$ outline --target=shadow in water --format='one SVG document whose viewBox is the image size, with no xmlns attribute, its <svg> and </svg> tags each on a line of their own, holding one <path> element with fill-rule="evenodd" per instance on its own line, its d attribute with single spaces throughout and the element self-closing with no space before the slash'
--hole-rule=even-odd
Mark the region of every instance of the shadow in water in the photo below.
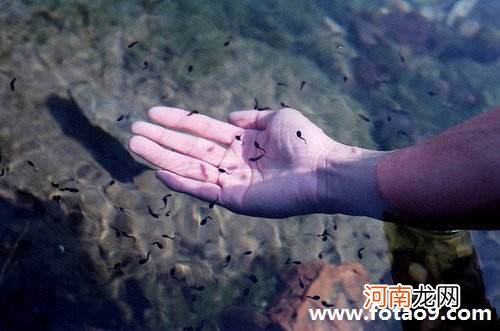
<svg viewBox="0 0 500 331">
<path fill-rule="evenodd" d="M 97 162 L 110 173 L 113 178 L 122 182 L 131 182 L 133 177 L 148 169 L 147 167 L 136 162 L 118 140 L 99 127 L 92 125 L 83 113 L 81 109 L 78 105 L 71 97 L 69 100 L 53 94 L 47 98 L 46 103 L 49 109 L 50 113 L 59 124 L 64 134 L 76 140 L 86 148 Z"/>
</svg>

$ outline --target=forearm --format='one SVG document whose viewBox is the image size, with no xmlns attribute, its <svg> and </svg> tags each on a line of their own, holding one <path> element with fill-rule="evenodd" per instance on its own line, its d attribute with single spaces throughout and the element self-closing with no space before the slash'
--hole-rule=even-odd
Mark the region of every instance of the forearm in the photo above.
<svg viewBox="0 0 500 331">
<path fill-rule="evenodd" d="M 424 143 L 390 153 L 380 161 L 377 167 L 377 175 L 378 187 L 384 198 L 395 211 L 398 219 L 420 226 L 444 226 L 448 225 L 469 227 L 473 225 L 480 227 L 496 220 L 487 219 L 483 216 L 500 215 L 500 108 L 476 117 L 452 128 Z M 482 221 L 484 224 L 470 224 Z M 476 216 L 475 221 L 469 216 Z"/>
</svg>

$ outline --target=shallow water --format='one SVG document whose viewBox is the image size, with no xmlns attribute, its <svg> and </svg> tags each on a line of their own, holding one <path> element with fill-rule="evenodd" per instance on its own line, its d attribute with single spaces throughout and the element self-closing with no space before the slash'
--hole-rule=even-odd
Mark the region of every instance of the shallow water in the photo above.
<svg viewBox="0 0 500 331">
<path fill-rule="evenodd" d="M 355 260 L 367 270 L 370 283 L 382 283 L 426 281 L 440 283 L 450 279 L 478 292 L 471 302 L 489 302 L 498 309 L 500 302 L 498 251 L 499 231 L 473 231 L 471 238 L 464 231 L 458 239 L 396 227 L 360 217 L 313 215 L 276 221 L 239 216 L 171 191 L 156 180 L 152 170 L 130 155 L 126 146 L 131 121 L 144 118 L 147 108 L 160 104 L 194 109 L 223 120 L 231 110 L 253 109 L 255 97 L 260 105 L 278 109 L 281 101 L 301 111 L 328 134 L 343 143 L 384 150 L 404 147 L 422 141 L 453 125 L 500 104 L 500 24 L 496 19 L 500 5 L 493 1 L 476 3 L 468 12 L 453 1 L 238 1 L 95 1 L 0 1 L 0 156 L 0 169 L 8 169 L 0 179 L 0 329 L 36 328 L 44 330 L 80 330 L 121 329 L 172 330 L 200 326 L 215 330 L 237 306 L 240 320 L 265 320 L 279 290 L 280 276 L 290 268 L 286 260 L 317 261 L 319 252 L 324 252 L 322 260 L 335 265 Z M 364 326 L 368 329 L 401 329 L 399 323 L 387 322 Z M 327 228 L 334 236 L 324 243 L 316 236 Z M 216 220 L 200 227 L 200 220 L 208 214 Z M 164 209 L 162 196 L 172 192 Z M 150 246 L 154 240 L 162 243 L 163 249 Z M 151 250 L 149 262 L 138 263 Z M 249 282 L 247 275 L 255 275 L 259 282 Z M 158 219 L 150 215 L 148 208 L 161 215 Z M 8 86 L 15 76 L 15 92 Z M 77 188 L 76 193 L 60 188 Z M 245 287 L 251 290 L 242 298 Z M 362 258 L 357 253 L 364 246 Z"/>
</svg>

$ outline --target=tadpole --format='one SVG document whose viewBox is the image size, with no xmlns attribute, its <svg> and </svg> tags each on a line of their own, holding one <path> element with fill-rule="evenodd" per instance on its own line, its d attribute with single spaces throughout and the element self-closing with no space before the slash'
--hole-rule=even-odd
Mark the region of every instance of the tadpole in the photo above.
<svg viewBox="0 0 500 331">
<path fill-rule="evenodd" d="M 258 278 L 253 274 L 250 275 L 246 277 L 251 281 L 251 282 L 255 284 L 256 283 L 258 283 Z"/>
<path fill-rule="evenodd" d="M 200 222 L 200 226 L 202 226 L 206 224 L 208 220 L 212 220 L 214 219 L 210 216 L 207 216 L 203 218 Z"/>
<path fill-rule="evenodd" d="M 228 36 L 228 38 L 224 43 L 224 47 L 230 46 L 229 45 L 233 37 L 232 36 Z"/>
<path fill-rule="evenodd" d="M 188 72 L 192 72 L 193 68 L 193 65 L 189 65 L 188 68 Z"/>
<path fill-rule="evenodd" d="M 222 168 L 218 168 L 218 172 L 221 173 L 225 173 L 229 175 L 231 174 L 226 170 Z"/>
<path fill-rule="evenodd" d="M 296 133 L 296 134 L 298 138 L 303 140 L 305 144 L 306 143 L 307 143 L 305 139 L 305 138 L 302 137 L 302 135 L 301 131 L 297 130 Z"/>
<path fill-rule="evenodd" d="M 159 249 L 163 249 L 163 246 L 160 242 L 156 241 L 152 243 L 152 246 L 156 245 Z"/>
<path fill-rule="evenodd" d="M 254 146 L 258 149 L 262 151 L 264 152 L 262 153 L 266 153 L 266 151 L 262 148 L 260 146 L 258 142 L 256 141 L 254 141 Z"/>
<path fill-rule="evenodd" d="M 431 90 L 430 90 L 426 93 L 430 96 L 435 96 L 436 94 L 437 93 Z"/>
<path fill-rule="evenodd" d="M 231 255 L 227 255 L 225 259 L 225 263 L 222 268 L 224 268 L 228 266 L 231 261 Z"/>
<path fill-rule="evenodd" d="M 263 157 L 264 155 L 264 153 L 256 157 L 252 157 L 248 159 L 251 161 L 257 161 Z"/>
<path fill-rule="evenodd" d="M 194 114 L 199 114 L 199 111 L 197 110 L 193 110 L 189 112 L 186 116 L 190 116 Z"/>
<path fill-rule="evenodd" d="M 370 122 L 370 119 L 364 115 L 362 114 L 358 114 L 358 116 L 362 119 L 367 122 Z"/>
<path fill-rule="evenodd" d="M 280 102 L 281 107 L 286 108 L 291 108 L 283 102 Z"/>
<path fill-rule="evenodd" d="M 242 255 L 251 255 L 253 253 L 250 249 L 249 251 L 245 251 Z"/>
<path fill-rule="evenodd" d="M 11 81 L 10 83 L 10 87 L 11 91 L 15 91 L 15 85 L 14 85 L 16 81 L 16 80 L 15 76 Z"/>
<path fill-rule="evenodd" d="M 161 209 L 165 209 L 167 206 L 168 198 L 172 196 L 172 194 L 168 193 L 170 194 L 166 194 L 162 199 L 163 203 L 164 203 L 164 207 Z"/>
<path fill-rule="evenodd" d="M 133 47 L 140 42 L 136 41 L 135 41 L 131 43 L 128 45 L 128 48 L 132 48 Z"/>
<path fill-rule="evenodd" d="M 150 206 L 151 205 L 146 206 L 148 207 L 148 212 L 153 218 L 157 219 L 159 218 L 159 214 L 153 212 Z"/>
<path fill-rule="evenodd" d="M 219 199 L 218 195 L 216 195 L 216 199 L 215 200 L 210 202 L 209 204 L 209 208 L 212 209 L 213 209 L 213 208 L 215 204 L 218 200 Z"/>
<path fill-rule="evenodd" d="M 150 250 L 149 252 L 148 250 L 147 256 L 144 258 L 138 261 L 139 264 L 144 264 L 148 261 L 151 254 Z"/>
<path fill-rule="evenodd" d="M 302 81 L 300 85 L 300 90 L 302 90 L 306 83 L 306 81 Z"/>
<path fill-rule="evenodd" d="M 330 308 L 328 307 L 332 307 L 335 305 L 333 304 L 329 304 L 325 301 L 321 301 L 321 304 L 325 307 Z"/>
<path fill-rule="evenodd" d="M 320 296 L 316 295 L 314 296 L 306 296 L 306 297 L 316 301 L 320 299 Z"/>
<path fill-rule="evenodd" d="M 348 77 L 344 74 L 343 75 L 343 81 L 346 82 L 348 81 Z"/>
<path fill-rule="evenodd" d="M 176 239 L 175 238 L 175 236 L 170 236 L 166 234 L 162 234 L 162 237 L 172 240 Z"/>
<path fill-rule="evenodd" d="M 28 165 L 30 165 L 33 169 L 34 172 L 38 172 L 35 165 L 32 161 L 28 160 L 26 161 Z"/>
<path fill-rule="evenodd" d="M 134 240 L 135 243 L 136 241 L 136 237 L 131 235 L 130 235 L 124 231 L 120 231 L 121 235 L 123 235 L 123 236 Z"/>
<path fill-rule="evenodd" d="M 358 258 L 361 259 L 363 258 L 362 253 L 361 253 L 363 249 L 364 251 L 365 247 L 363 247 L 359 249 L 358 252 Z"/>
<path fill-rule="evenodd" d="M 405 63 L 405 59 L 403 55 L 401 53 L 399 54 L 400 60 L 402 63 Z"/>
<path fill-rule="evenodd" d="M 64 192 L 64 191 L 68 191 L 72 193 L 78 193 L 79 191 L 80 190 L 76 188 L 66 187 L 64 188 L 59 188 L 59 191 Z"/>
<path fill-rule="evenodd" d="M 288 84 L 281 82 L 278 81 L 277 84 L 279 86 L 288 87 Z"/>
<path fill-rule="evenodd" d="M 59 205 L 62 198 L 60 195 L 54 195 L 52 198 L 52 200 L 56 201 Z"/>
<path fill-rule="evenodd" d="M 148 67 L 148 61 L 144 61 L 143 63 L 144 67 L 143 66 L 142 70 L 146 70 Z"/>
</svg>

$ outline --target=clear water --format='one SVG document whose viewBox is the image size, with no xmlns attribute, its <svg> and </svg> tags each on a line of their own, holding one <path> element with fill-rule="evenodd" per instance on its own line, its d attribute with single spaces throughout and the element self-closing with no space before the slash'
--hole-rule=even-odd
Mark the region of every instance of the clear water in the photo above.
<svg viewBox="0 0 500 331">
<path fill-rule="evenodd" d="M 415 144 L 451 126 L 500 104 L 500 20 L 500 3 L 495 1 L 328 1 L 324 0 L 306 1 L 30 1 L 0 1 L 0 171 L 6 170 L 0 181 L 0 329 L 79 330 L 174 330 L 201 326 L 206 330 L 229 329 L 232 321 L 242 329 L 245 320 L 264 327 L 269 323 L 269 312 L 281 290 L 283 277 L 294 267 L 284 263 L 289 258 L 307 263 L 320 260 L 336 265 L 349 262 L 361 263 L 371 283 L 460 282 L 470 303 L 500 307 L 499 231 L 476 231 L 455 234 L 431 233 L 398 227 L 364 218 L 335 215 L 313 215 L 276 221 L 239 216 L 174 192 L 167 202 L 168 216 L 152 217 L 147 210 L 163 210 L 162 197 L 170 191 L 154 178 L 153 171 L 133 158 L 126 149 L 130 121 L 144 118 L 147 108 L 161 104 L 199 110 L 221 120 L 232 110 L 253 108 L 255 97 L 261 105 L 277 109 L 281 101 L 301 111 L 333 138 L 351 145 L 387 150 Z M 365 329 L 402 329 L 398 322 L 366 324 Z M 324 243 L 317 236 L 326 228 L 335 235 Z M 198 222 L 208 214 L 217 220 L 201 227 Z M 151 250 L 151 259 L 145 264 L 137 263 Z M 152 241 L 161 241 L 163 249 L 151 249 Z M 116 236 L 117 229 L 134 237 Z M 248 275 L 256 275 L 258 283 L 249 282 Z M 15 92 L 8 86 L 15 76 Z M 78 192 L 64 191 L 60 188 L 78 188 Z M 365 246 L 361 259 L 357 252 Z M 162 235 L 176 236 L 172 241 Z M 225 267 L 228 254 L 232 261 Z"/>
</svg>

